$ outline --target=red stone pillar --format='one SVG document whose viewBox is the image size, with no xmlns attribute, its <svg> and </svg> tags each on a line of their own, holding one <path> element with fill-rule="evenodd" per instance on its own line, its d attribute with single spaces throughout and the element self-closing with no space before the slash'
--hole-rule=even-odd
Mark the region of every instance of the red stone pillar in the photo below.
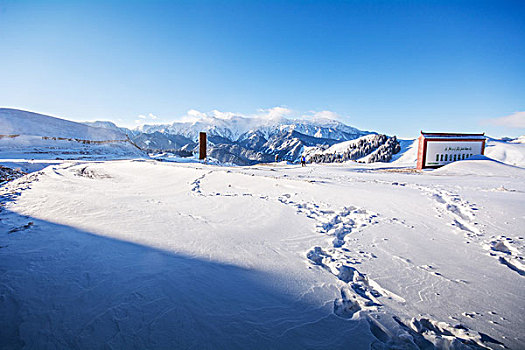
<svg viewBox="0 0 525 350">
<path fill-rule="evenodd" d="M 200 148 L 199 149 L 199 158 L 200 160 L 204 160 L 206 158 L 207 154 L 206 155 L 207 150 L 206 146 L 207 140 L 206 133 L 204 132 L 200 132 L 199 137 L 199 144 Z"/>
</svg>

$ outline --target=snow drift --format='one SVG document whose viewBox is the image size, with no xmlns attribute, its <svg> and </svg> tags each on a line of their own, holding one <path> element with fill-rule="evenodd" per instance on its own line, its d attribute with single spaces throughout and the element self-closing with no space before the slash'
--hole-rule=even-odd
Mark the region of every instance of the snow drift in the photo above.
<svg viewBox="0 0 525 350">
<path fill-rule="evenodd" d="M 490 176 L 517 177 L 525 177 L 525 169 L 498 161 L 483 155 L 477 155 L 479 156 L 474 156 L 468 159 L 454 162 L 441 167 L 433 171 L 432 174 L 437 175 L 467 175 Z"/>
</svg>

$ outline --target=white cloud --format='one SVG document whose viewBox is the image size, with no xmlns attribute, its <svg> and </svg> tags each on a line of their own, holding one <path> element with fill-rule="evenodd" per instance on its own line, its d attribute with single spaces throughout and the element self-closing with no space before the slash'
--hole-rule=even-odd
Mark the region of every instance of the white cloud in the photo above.
<svg viewBox="0 0 525 350">
<path fill-rule="evenodd" d="M 187 111 L 186 115 L 190 117 L 198 118 L 202 118 L 206 117 L 206 113 L 204 113 L 194 109 L 191 109 Z"/>
<path fill-rule="evenodd" d="M 510 128 L 525 129 L 525 111 L 517 112 L 510 115 L 497 118 L 483 120 L 483 124 L 488 124 L 498 126 L 502 126 Z"/>
<path fill-rule="evenodd" d="M 222 112 L 217 110 L 213 110 L 211 113 L 213 117 L 220 119 L 230 119 L 235 116 L 240 116 L 240 114 L 238 114 L 231 112 Z"/>
<path fill-rule="evenodd" d="M 195 122 L 201 119 L 207 118 L 209 117 L 207 113 L 199 111 L 194 109 L 191 109 L 186 112 L 186 114 L 180 117 L 175 120 L 177 122 L 185 122 L 183 123 L 190 122 Z"/>
<path fill-rule="evenodd" d="M 320 118 L 327 119 L 331 119 L 338 120 L 342 119 L 342 115 L 341 117 L 338 113 L 327 110 L 322 110 L 324 111 L 314 112 L 316 111 L 311 111 L 311 113 L 313 113 L 312 117 L 316 119 L 322 119 Z"/>
<path fill-rule="evenodd" d="M 226 112 L 217 110 L 213 110 L 205 113 L 195 109 L 190 109 L 183 115 L 173 120 L 176 122 L 194 122 L 208 118 L 214 118 L 226 120 L 232 119 L 233 117 L 254 118 L 259 118 L 271 120 L 278 120 L 284 118 L 297 118 L 304 119 L 321 118 L 343 120 L 342 116 L 334 112 L 326 110 L 320 111 L 311 111 L 302 114 L 299 112 L 283 106 L 277 106 L 272 108 L 262 109 L 258 109 L 256 113 L 248 114 L 244 114 L 232 112 Z M 146 119 L 153 119 L 151 113 Z"/>
<path fill-rule="evenodd" d="M 280 118 L 292 116 L 294 113 L 294 111 L 288 108 L 280 106 L 279 106 L 267 109 L 260 109 L 258 110 L 259 114 L 252 116 L 254 117 L 258 117 L 268 119 L 280 119 Z"/>
<path fill-rule="evenodd" d="M 156 121 L 158 120 L 158 117 L 155 115 L 151 113 L 146 114 L 142 114 L 138 115 L 138 118 L 140 119 L 135 120 L 135 124 L 145 124 L 149 122 Z"/>
</svg>

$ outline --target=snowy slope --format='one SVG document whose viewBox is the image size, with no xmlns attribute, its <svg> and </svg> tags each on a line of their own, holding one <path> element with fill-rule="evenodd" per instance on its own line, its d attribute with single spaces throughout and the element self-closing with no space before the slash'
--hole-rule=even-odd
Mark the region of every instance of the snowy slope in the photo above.
<svg viewBox="0 0 525 350">
<path fill-rule="evenodd" d="M 512 165 L 520 166 L 521 167 L 525 167 L 525 142 L 521 142 L 520 139 L 513 141 L 503 141 L 495 139 L 489 139 L 486 144 L 485 155 L 496 160 Z"/>
<path fill-rule="evenodd" d="M 387 162 L 391 160 L 392 156 L 400 151 L 400 147 L 396 137 L 389 137 L 385 135 L 377 134 L 370 134 L 354 140 L 337 143 L 329 147 L 323 146 L 305 148 L 303 154 L 308 162 L 323 163 L 343 162 L 352 160 L 369 163 L 376 162 Z"/>
<path fill-rule="evenodd" d="M 408 139 L 399 139 L 401 149 L 399 153 L 393 156 L 392 163 L 401 165 L 414 166 L 416 165 L 417 161 L 418 144 L 418 140 Z"/>
<path fill-rule="evenodd" d="M 361 140 L 367 141 L 371 141 L 377 135 L 367 135 L 357 139 L 338 143 L 332 146 L 321 152 L 319 153 L 325 154 L 342 153 L 346 151 L 353 146 L 354 147 L 356 147 Z"/>
<path fill-rule="evenodd" d="M 38 159 L 96 159 L 141 157 L 145 154 L 131 143 L 125 133 L 117 129 L 94 127 L 62 119 L 25 111 L 2 108 L 0 112 L 0 158 L 23 159 L 33 158 Z"/>
<path fill-rule="evenodd" d="M 13 135 L 18 134 L 22 135 L 41 136 L 68 138 L 77 138 L 85 140 L 99 141 L 114 140 L 126 140 L 126 135 L 118 131 L 106 128 L 92 127 L 79 123 L 35 113 L 26 111 L 4 108 L 0 108 L 0 135 Z"/>
<path fill-rule="evenodd" d="M 525 249 L 525 174 L 521 169 L 481 159 L 450 164 L 440 170 L 417 174 L 365 164 L 295 166 L 282 163 L 275 166 L 225 167 L 145 161 L 85 162 L 65 161 L 1 186 L 0 237 L 0 348 L 101 348 L 292 349 L 524 349 Z M 511 176 L 502 167 L 517 170 Z"/>
<path fill-rule="evenodd" d="M 432 172 L 433 175 L 473 175 L 509 177 L 514 177 L 521 178 L 525 177 L 525 169 L 520 167 L 515 166 L 504 163 L 485 156 L 479 155 L 481 156 L 474 156 L 466 160 L 458 162 L 454 162 L 437 169 Z"/>
</svg>

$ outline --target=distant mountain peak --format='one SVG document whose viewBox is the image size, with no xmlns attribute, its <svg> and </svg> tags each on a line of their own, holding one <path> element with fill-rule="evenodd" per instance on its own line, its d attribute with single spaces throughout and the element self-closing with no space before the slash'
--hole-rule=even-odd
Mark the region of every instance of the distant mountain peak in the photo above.
<svg viewBox="0 0 525 350">
<path fill-rule="evenodd" d="M 152 133 L 156 131 L 170 134 L 181 135 L 196 140 L 199 132 L 206 132 L 210 134 L 227 138 L 233 141 L 237 141 L 245 134 L 258 132 L 267 139 L 278 132 L 289 130 L 295 130 L 304 135 L 321 138 L 327 138 L 342 141 L 351 140 L 370 133 L 347 125 L 339 121 L 324 117 L 320 117 L 309 119 L 291 119 L 280 116 L 271 118 L 265 117 L 247 117 L 235 115 L 228 115 L 224 117 L 210 116 L 206 115 L 194 121 L 188 121 L 174 122 L 170 124 L 147 124 L 138 127 L 134 130 L 145 133 Z"/>
</svg>

